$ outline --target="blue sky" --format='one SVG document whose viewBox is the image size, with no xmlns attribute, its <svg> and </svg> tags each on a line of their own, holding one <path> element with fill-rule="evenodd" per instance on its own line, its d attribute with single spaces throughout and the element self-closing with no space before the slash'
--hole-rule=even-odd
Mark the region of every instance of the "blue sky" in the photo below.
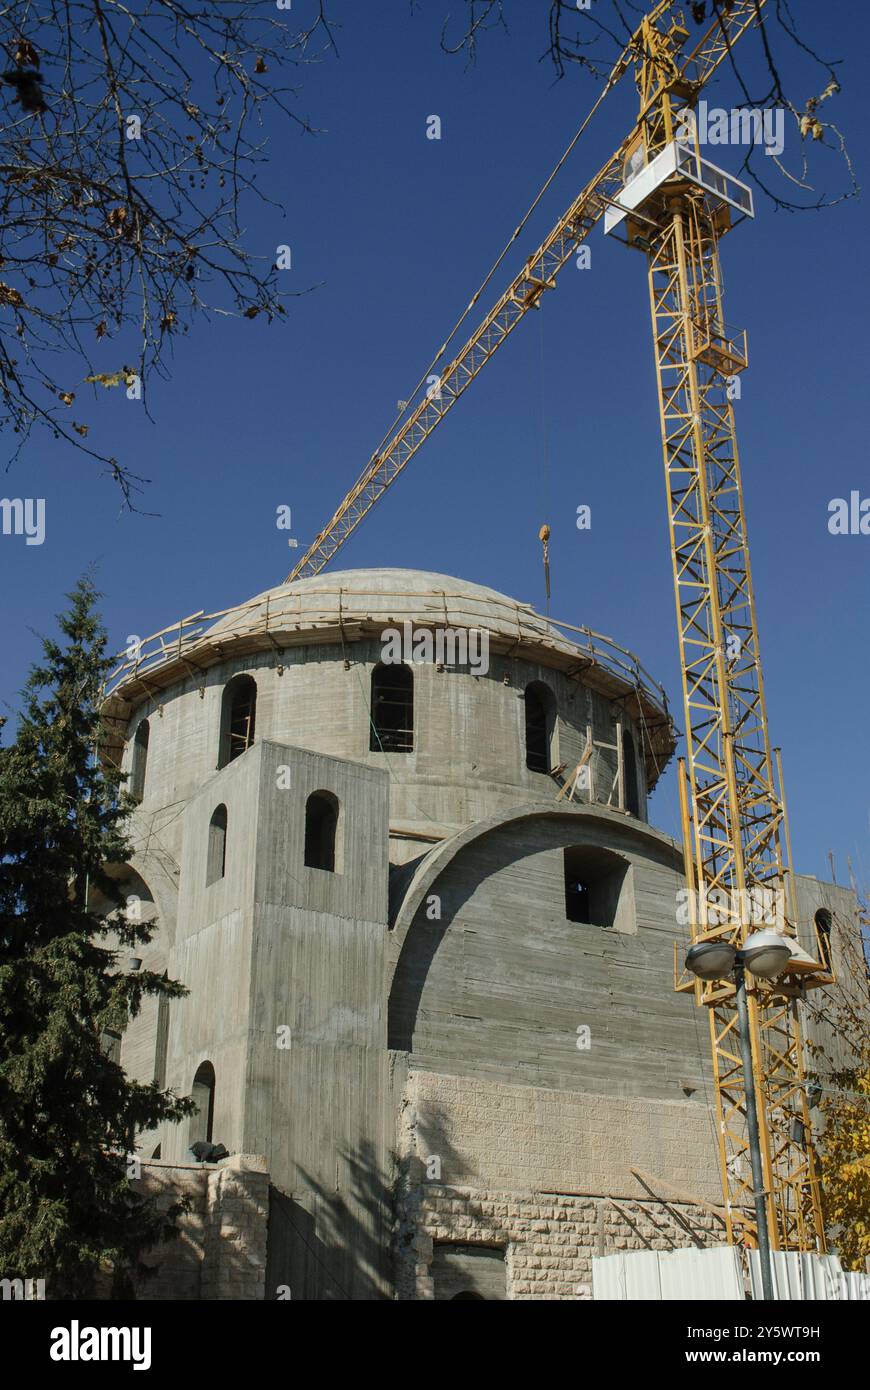
<svg viewBox="0 0 870 1390">
<path fill-rule="evenodd" d="M 138 504 L 154 516 L 128 514 L 97 467 L 43 437 L 3 476 L 3 495 L 45 497 L 48 530 L 42 547 L 0 536 L 4 712 L 11 712 L 39 642 L 80 572 L 94 563 L 113 644 L 156 630 L 189 612 L 220 609 L 281 581 L 294 557 L 275 523 L 276 507 L 289 504 L 302 543 L 319 530 L 359 471 L 597 96 L 598 86 L 577 70 L 558 84 L 546 59 L 546 0 L 506 0 L 511 32 L 485 35 L 474 67 L 438 47 L 447 0 L 332 1 L 339 52 L 304 70 L 298 104 L 324 133 L 309 137 L 273 123 L 263 188 L 286 212 L 251 205 L 246 244 L 270 258 L 283 242 L 294 252 L 286 287 L 312 292 L 292 301 L 284 324 L 215 319 L 177 342 L 169 380 L 151 388 L 152 424 L 137 405 L 107 393 L 90 412 L 93 440 L 151 481 Z M 673 599 L 644 261 L 596 231 L 589 271 L 567 266 L 540 314 L 530 314 L 332 566 L 408 565 L 455 574 L 543 605 L 539 525 L 551 524 L 554 616 L 593 627 L 634 650 L 680 706 Z M 749 330 L 750 359 L 737 415 L 771 730 L 783 750 L 796 867 L 826 877 L 829 848 L 844 882 L 846 854 L 870 881 L 868 568 L 870 537 L 829 535 L 828 501 L 870 491 L 866 438 L 868 293 L 866 203 L 855 199 L 827 211 L 788 215 L 759 195 L 756 215 L 722 243 L 728 320 Z M 866 174 L 868 18 L 866 6 L 792 0 L 803 35 L 840 65 L 841 95 L 824 110 L 846 133 L 859 182 Z M 589 128 L 492 288 L 492 298 L 634 121 L 635 89 L 625 79 Z M 824 87 L 824 76 L 781 45 L 785 86 L 801 101 Z M 676 830 L 676 789 L 671 771 L 651 803 L 655 823 Z M 841 166 L 817 152 L 818 186 L 830 192 L 846 184 Z M 727 74 L 707 98 L 729 108 L 741 98 Z M 576 508 L 591 505 L 592 530 L 576 530 Z M 428 115 L 442 117 L 442 140 L 426 140 Z M 739 152 L 725 148 L 716 161 L 736 171 Z M 314 5 L 297 0 L 292 13 L 301 23 Z M 789 126 L 785 156 L 795 165 L 796 138 Z"/>
</svg>

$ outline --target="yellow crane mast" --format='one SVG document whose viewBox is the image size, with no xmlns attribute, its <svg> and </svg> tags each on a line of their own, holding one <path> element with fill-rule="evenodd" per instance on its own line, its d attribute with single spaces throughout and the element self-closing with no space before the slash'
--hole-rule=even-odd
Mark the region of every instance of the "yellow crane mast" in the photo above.
<svg viewBox="0 0 870 1390">
<path fill-rule="evenodd" d="M 643 202 L 644 223 L 628 223 L 628 239 L 646 250 L 665 470 L 685 716 L 686 757 L 679 767 L 686 882 L 693 895 L 692 941 L 723 939 L 740 947 L 753 929 L 753 919 L 781 901 L 783 923 L 793 931 L 793 915 L 784 904 L 788 875 L 784 801 L 775 773 L 768 731 L 735 424 L 729 384 L 746 365 L 745 335 L 729 332 L 724 319 L 718 242 L 731 223 L 731 203 L 720 203 L 706 191 L 720 172 L 701 169 L 701 182 L 679 178 L 679 168 Z M 734 1240 L 733 1218 L 753 1202 L 753 1186 L 745 1120 L 748 1086 L 754 1086 L 771 1248 L 824 1251 L 824 1234 L 803 1067 L 803 1048 L 797 1006 L 802 984 L 787 979 L 773 988 L 758 983 L 748 994 L 748 1019 L 755 1075 L 747 1078 L 741 1063 L 733 985 L 716 982 L 694 987 L 708 1007 L 718 1107 L 720 1154 L 729 1238 Z M 637 137 L 647 170 L 663 151 L 679 151 L 677 110 L 696 97 L 674 60 L 686 32 L 676 25 L 664 32 L 648 19 L 641 27 L 644 54 L 636 74 L 641 97 L 641 128 Z M 703 166 L 696 142 L 688 139 L 682 145 Z M 746 195 L 732 186 L 738 206 Z"/>
<path fill-rule="evenodd" d="M 795 938 L 795 912 L 781 771 L 768 734 L 731 387 L 747 360 L 745 337 L 726 328 L 718 244 L 736 217 L 753 214 L 751 190 L 702 157 L 690 116 L 701 91 L 742 35 L 756 24 L 765 0 L 725 0 L 714 22 L 693 48 L 675 0 L 661 0 L 642 21 L 610 75 L 605 92 L 632 69 L 641 100 L 637 123 L 618 149 L 576 198 L 455 357 L 433 377 L 287 578 L 312 577 L 323 568 L 542 294 L 555 286 L 558 273 L 598 223 L 647 257 L 679 641 L 687 749 L 678 771 L 692 943 L 726 942 L 739 949 L 774 903 L 786 938 Z M 750 1161 L 747 1109 L 757 1112 L 769 1245 L 774 1249 L 824 1252 L 825 1240 L 806 1089 L 798 1002 L 805 988 L 830 981 L 826 968 L 805 961 L 772 983 L 752 979 L 746 994 L 751 1067 L 739 1046 L 738 1001 L 733 980 L 681 982 L 709 1012 L 727 1239 L 757 1244 L 757 1193 Z"/>
</svg>

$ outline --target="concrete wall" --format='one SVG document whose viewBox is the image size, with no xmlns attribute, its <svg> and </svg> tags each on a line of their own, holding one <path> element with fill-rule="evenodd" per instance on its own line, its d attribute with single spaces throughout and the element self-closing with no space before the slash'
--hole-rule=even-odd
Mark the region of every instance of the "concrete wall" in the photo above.
<svg viewBox="0 0 870 1390">
<path fill-rule="evenodd" d="M 255 928 L 244 1133 L 246 1146 L 268 1154 L 274 1192 L 268 1290 L 289 1283 L 296 1297 L 364 1299 L 383 1296 L 387 1289 L 386 1249 L 389 1201 L 386 1020 L 383 993 L 387 904 L 388 786 L 383 771 L 268 744 L 262 745 L 255 898 Z M 325 789 L 337 797 L 343 849 L 341 873 L 303 867 L 304 807 L 308 794 Z M 277 788 L 277 768 L 291 763 L 291 789 Z"/>
<path fill-rule="evenodd" d="M 551 804 L 493 818 L 433 851 L 405 881 L 393 914 L 390 1040 L 396 1051 L 397 1187 L 396 1287 L 400 1298 L 447 1298 L 479 1267 L 494 1279 L 492 1263 L 478 1266 L 461 1253 L 473 1244 L 503 1257 L 506 1297 L 556 1299 L 591 1297 L 591 1257 L 617 1249 L 664 1249 L 724 1242 L 723 1222 L 703 1204 L 719 1205 L 721 1196 L 706 1018 L 699 1018 L 691 998 L 673 993 L 673 953 L 681 861 L 672 840 L 617 815 L 587 807 L 555 812 Z M 612 928 L 566 921 L 563 850 L 574 844 L 606 847 L 628 863 L 632 911 Z M 435 901 L 441 918 L 429 917 Z"/>
<path fill-rule="evenodd" d="M 244 1109 L 251 1020 L 250 997 L 254 923 L 254 880 L 258 829 L 257 814 L 262 750 L 257 746 L 212 777 L 188 803 L 179 819 L 183 832 L 177 933 L 170 959 L 170 975 L 188 987 L 188 997 L 172 1003 L 167 1072 L 168 1084 L 181 1094 L 189 1094 L 200 1064 L 210 1061 L 216 1073 L 213 1138 L 232 1151 L 256 1151 L 244 1141 Z M 210 819 L 219 804 L 227 807 L 226 874 L 213 884 L 206 883 Z M 189 1144 L 190 1123 L 167 1128 L 162 1156 L 183 1161 Z"/>
<path fill-rule="evenodd" d="M 388 788 L 384 772 L 258 739 L 253 747 L 210 778 L 184 809 L 177 933 L 169 958 L 169 974 L 184 983 L 190 994 L 171 1004 L 166 1084 L 189 1095 L 199 1065 L 210 1061 L 215 1072 L 213 1141 L 233 1152 L 262 1152 L 268 1162 L 275 1199 L 270 1241 L 269 1287 L 292 1286 L 297 1297 L 371 1297 L 383 1294 L 389 1195 L 387 1096 L 388 1069 L 384 993 L 388 866 Z M 342 852 L 334 873 L 304 866 L 305 802 L 318 789 L 337 797 Z M 227 808 L 226 872 L 217 882 L 207 883 L 209 821 L 219 804 Z M 162 1157 L 184 1163 L 192 1131 L 190 1122 L 166 1127 L 160 1136 Z"/>
<path fill-rule="evenodd" d="M 395 968 L 390 997 L 390 1044 L 409 1053 L 415 1067 L 556 1087 L 683 1100 L 685 1086 L 694 1088 L 694 1104 L 699 1105 L 711 1080 L 706 1028 L 700 1026 L 692 998 L 673 992 L 673 946 L 677 938 L 676 897 L 681 885 L 676 847 L 668 838 L 619 816 L 584 808 L 557 812 L 549 807 L 520 812 L 489 829 L 469 830 L 452 856 L 447 845 L 432 855 L 442 867 L 423 888 L 409 924 L 401 920 L 415 905 L 403 907 L 389 947 Z M 586 844 L 606 847 L 626 860 L 632 873 L 624 891 L 634 894 L 634 918 L 623 931 L 566 920 L 563 847 Z M 429 920 L 434 895 L 441 918 Z"/>
<path fill-rule="evenodd" d="M 642 1170 L 715 1205 L 722 1201 L 712 1109 L 685 1099 L 668 1101 L 527 1086 L 486 1079 L 419 1071 L 411 1068 L 399 1102 L 399 1152 L 414 1154 L 422 1166 L 421 1181 L 428 1181 L 424 1169 L 433 1156 L 439 1160 L 436 1170 L 444 1185 L 491 1188 L 506 1191 L 639 1195 L 632 1169 Z"/>
</svg>

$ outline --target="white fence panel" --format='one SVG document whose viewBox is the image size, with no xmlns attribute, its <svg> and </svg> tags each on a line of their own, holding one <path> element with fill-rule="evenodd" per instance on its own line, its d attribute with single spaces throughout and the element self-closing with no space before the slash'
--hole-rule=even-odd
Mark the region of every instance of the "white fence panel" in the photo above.
<svg viewBox="0 0 870 1390">
<path fill-rule="evenodd" d="M 844 1292 L 842 1297 L 850 1301 L 870 1301 L 870 1276 L 860 1272 L 848 1271 L 843 1273 L 842 1278 L 844 1282 Z"/>
<path fill-rule="evenodd" d="M 742 1301 L 745 1297 L 742 1254 L 747 1254 L 751 1297 L 756 1300 L 763 1298 L 759 1251 L 742 1252 L 736 1247 L 720 1246 L 705 1250 L 688 1249 L 666 1252 L 624 1252 L 593 1258 L 593 1296 L 595 1300 L 640 1301 Z M 777 1251 L 771 1256 L 775 1301 L 870 1301 L 870 1274 L 842 1271 L 838 1257 L 806 1253 Z"/>
<path fill-rule="evenodd" d="M 686 1249 L 668 1252 L 631 1252 L 593 1258 L 593 1296 L 595 1300 L 643 1301 L 659 1300 L 668 1301 L 684 1300 L 742 1301 L 745 1297 L 739 1250 L 723 1246 L 706 1250 Z"/>
<path fill-rule="evenodd" d="M 743 1301 L 745 1297 L 740 1252 L 734 1247 L 723 1246 L 710 1249 L 685 1249 L 659 1253 L 659 1268 L 663 1301 L 688 1300 Z"/>
<path fill-rule="evenodd" d="M 642 1252 L 622 1253 L 593 1258 L 593 1299 L 600 1300 L 639 1301 L 662 1300 L 657 1251 Z"/>
</svg>

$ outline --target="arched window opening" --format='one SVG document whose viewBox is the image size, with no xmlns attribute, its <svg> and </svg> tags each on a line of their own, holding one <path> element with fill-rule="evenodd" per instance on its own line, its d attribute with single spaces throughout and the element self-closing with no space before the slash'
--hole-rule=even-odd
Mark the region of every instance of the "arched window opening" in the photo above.
<svg viewBox="0 0 870 1390">
<path fill-rule="evenodd" d="M 190 1117 L 189 1144 L 202 1140 L 211 1143 L 213 1136 L 215 1085 L 215 1074 L 213 1066 L 210 1062 L 204 1062 L 198 1067 L 193 1083 L 191 1095 L 198 1111 Z"/>
<path fill-rule="evenodd" d="M 130 795 L 140 802 L 143 798 L 144 794 L 150 732 L 150 727 L 148 719 L 142 719 L 138 725 L 133 743 L 129 789 Z"/>
<path fill-rule="evenodd" d="M 310 795 L 306 801 L 304 859 L 305 866 L 329 872 L 335 872 L 335 853 L 339 806 L 336 798 L 329 792 L 319 791 Z"/>
<path fill-rule="evenodd" d="M 451 1301 L 485 1301 L 481 1294 L 471 1291 L 461 1291 L 452 1295 Z"/>
<path fill-rule="evenodd" d="M 630 732 L 624 731 L 622 737 L 623 779 L 625 798 L 625 809 L 636 818 L 640 818 L 640 799 L 638 783 L 638 772 L 634 741 Z"/>
<path fill-rule="evenodd" d="M 399 663 L 386 663 L 375 666 L 371 681 L 371 712 L 370 751 L 383 752 L 412 752 L 414 744 L 414 722 L 413 673 L 409 666 Z"/>
<path fill-rule="evenodd" d="M 831 935 L 833 923 L 832 913 L 826 909 L 820 909 L 815 912 L 814 917 L 819 949 L 819 958 L 826 971 L 830 973 L 832 969 Z"/>
<path fill-rule="evenodd" d="M 161 1159 L 162 1145 L 158 1144 L 154 1150 L 151 1156 L 151 1160 L 157 1160 Z"/>
<path fill-rule="evenodd" d="M 553 735 L 555 727 L 555 700 L 549 687 L 540 682 L 532 682 L 524 692 L 526 767 L 533 772 L 549 773 L 554 764 L 553 751 Z"/>
<path fill-rule="evenodd" d="M 622 856 L 595 846 L 572 846 L 564 850 L 564 873 L 565 911 L 567 920 L 578 923 L 631 931 L 631 903 L 625 891 L 629 864 Z"/>
<path fill-rule="evenodd" d="M 225 874 L 227 827 L 228 822 L 226 805 L 220 804 L 213 813 L 209 825 L 206 884 L 208 886 L 223 878 Z"/>
<path fill-rule="evenodd" d="M 255 679 L 249 675 L 239 675 L 230 680 L 223 691 L 220 752 L 218 767 L 225 767 L 254 743 L 255 733 L 257 690 Z"/>
</svg>

